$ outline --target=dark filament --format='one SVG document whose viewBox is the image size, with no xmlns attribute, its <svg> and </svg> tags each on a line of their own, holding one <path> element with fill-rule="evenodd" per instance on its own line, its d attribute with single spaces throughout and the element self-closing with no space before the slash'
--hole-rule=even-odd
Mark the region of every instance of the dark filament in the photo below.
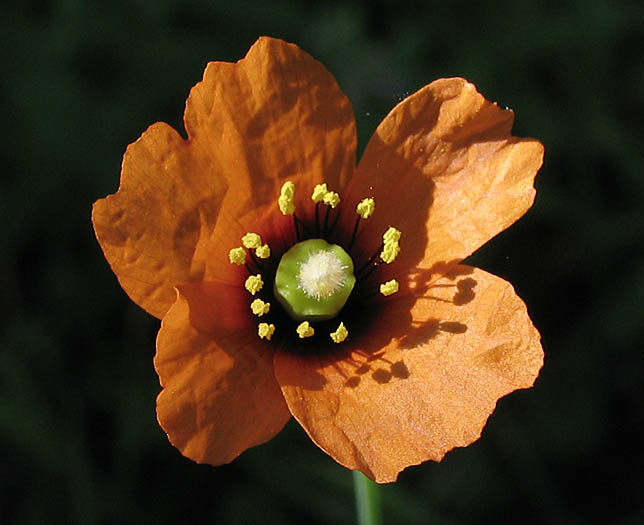
<svg viewBox="0 0 644 525">
<path fill-rule="evenodd" d="M 323 238 L 326 238 L 327 234 L 327 229 L 329 216 L 331 208 L 330 204 L 327 208 L 324 221 L 323 234 Z"/>
<path fill-rule="evenodd" d="M 351 250 L 356 237 L 357 232 L 361 216 L 359 214 L 356 219 L 351 238 L 350 242 L 348 246 L 348 251 L 350 251 Z"/>
<path fill-rule="evenodd" d="M 301 220 L 297 217 L 295 213 L 293 213 L 294 223 L 294 228 L 295 230 L 297 243 L 301 241 L 300 229 L 298 225 L 300 225 L 302 229 L 302 233 L 304 233 L 304 225 Z"/>
<path fill-rule="evenodd" d="M 316 202 L 315 207 L 315 233 L 316 237 L 319 237 L 319 202 Z"/>
<path fill-rule="evenodd" d="M 356 273 L 357 279 L 364 279 L 370 275 L 380 263 L 378 262 L 374 262 L 385 245 L 381 245 L 379 249 L 368 259 L 368 261 L 361 266 Z M 364 271 L 371 266 L 373 265 L 367 272 L 366 274 L 363 274 Z"/>
<path fill-rule="evenodd" d="M 335 228 L 339 220 L 341 211 L 342 210 L 338 209 L 334 220 L 331 226 L 326 234 L 329 235 L 331 235 Z"/>
</svg>

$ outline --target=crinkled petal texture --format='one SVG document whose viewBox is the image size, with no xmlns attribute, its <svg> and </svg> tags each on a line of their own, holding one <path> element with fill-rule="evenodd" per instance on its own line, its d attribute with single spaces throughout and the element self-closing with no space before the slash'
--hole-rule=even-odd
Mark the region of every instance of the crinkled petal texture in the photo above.
<svg viewBox="0 0 644 525">
<path fill-rule="evenodd" d="M 512 287 L 502 279 L 457 263 L 523 215 L 534 199 L 533 179 L 542 162 L 543 148 L 537 141 L 510 136 L 513 113 L 485 100 L 470 83 L 458 78 L 435 81 L 397 105 L 379 126 L 355 169 L 356 134 L 352 107 L 326 68 L 296 46 L 270 38 L 260 38 L 239 63 L 210 62 L 201 81 L 189 93 L 184 118 L 187 140 L 163 122 L 151 126 L 124 154 L 119 191 L 93 205 L 93 222 L 100 245 L 126 293 L 139 305 L 162 320 L 154 362 L 163 388 L 157 400 L 158 419 L 173 444 L 188 458 L 215 465 L 229 462 L 246 449 L 272 438 L 293 414 L 316 443 L 342 464 L 362 471 L 379 482 L 393 481 L 404 467 L 430 459 L 440 460 L 447 451 L 476 440 L 499 398 L 514 390 L 531 386 L 543 362 L 539 336 Z M 353 252 L 371 255 L 390 224 L 403 231 L 402 252 L 394 264 L 379 268 L 381 283 L 391 275 L 401 281 L 401 292 L 384 302 L 373 330 L 353 331 L 335 355 L 324 358 L 298 357 L 259 339 L 243 283 L 245 268 L 229 264 L 227 254 L 247 231 L 258 231 L 279 253 L 293 236 L 292 218 L 279 215 L 275 200 L 285 179 L 296 183 L 295 207 L 300 218 L 310 220 L 313 206 L 309 198 L 314 185 L 325 181 L 351 208 L 364 197 L 376 197 L 376 212 L 360 230 Z M 350 208 L 340 215 L 338 230 L 352 232 L 355 216 Z"/>
<path fill-rule="evenodd" d="M 193 88 L 187 102 L 184 120 L 188 136 L 186 141 L 167 124 L 159 123 L 149 128 L 124 154 L 119 192 L 95 203 L 93 211 L 94 228 L 106 257 L 124 289 L 134 301 L 156 317 L 162 317 L 175 300 L 174 286 L 181 283 L 218 280 L 233 281 L 223 245 L 233 247 L 245 232 L 269 213 L 284 180 L 306 181 L 305 189 L 325 180 L 334 188 L 345 186 L 355 166 L 356 134 L 352 107 L 333 77 L 322 65 L 296 46 L 272 38 L 260 38 L 238 63 L 212 62 L 206 69 L 203 80 Z M 310 189 L 296 194 L 296 205 L 304 205 Z"/>
<path fill-rule="evenodd" d="M 186 456 L 198 462 L 216 465 L 230 462 L 246 449 L 269 440 L 283 428 L 290 415 L 273 373 L 272 349 L 256 337 L 256 328 L 248 321 L 247 302 L 237 289 L 217 283 L 196 283 L 181 287 L 177 300 L 164 318 L 158 337 L 155 364 L 163 389 L 157 398 L 157 413 L 159 421 L 172 443 Z"/>
<path fill-rule="evenodd" d="M 522 216 L 532 204 L 535 196 L 533 180 L 542 163 L 543 147 L 538 141 L 510 136 L 514 113 L 488 101 L 477 91 L 474 85 L 458 77 L 433 82 L 398 104 L 377 128 L 367 147 L 346 193 L 351 203 L 369 195 L 376 197 L 376 210 L 368 227 L 361 230 L 359 244 L 368 253 L 380 242 L 380 236 L 390 224 L 404 232 L 401 242 L 402 252 L 395 265 L 408 267 L 413 283 L 402 292 L 430 283 Z"/>
<path fill-rule="evenodd" d="M 527 315 L 526 308 L 509 283 L 484 271 L 459 265 L 448 275 L 436 281 L 423 296 L 415 299 L 411 307 L 406 297 L 391 301 L 379 326 L 361 340 L 351 342 L 352 351 L 343 359 L 304 359 L 279 351 L 275 357 L 275 372 L 291 412 L 317 444 L 344 466 L 361 471 L 378 482 L 393 482 L 402 469 L 430 459 L 438 461 L 451 449 L 468 445 L 477 439 L 499 398 L 517 389 L 531 387 L 542 365 L 543 356 L 539 335 Z M 379 341 L 393 334 L 398 334 L 382 348 Z"/>
<path fill-rule="evenodd" d="M 124 156 L 119 191 L 95 203 L 92 218 L 96 234 L 106 257 L 123 288 L 133 301 L 158 318 L 162 317 L 176 298 L 174 286 L 181 283 L 201 280 L 204 276 L 207 242 L 215 225 L 220 217 L 227 190 L 227 182 L 213 173 L 206 158 L 193 155 L 190 145 L 179 136 L 174 129 L 162 122 L 152 126 L 134 143 L 129 146 Z"/>
</svg>

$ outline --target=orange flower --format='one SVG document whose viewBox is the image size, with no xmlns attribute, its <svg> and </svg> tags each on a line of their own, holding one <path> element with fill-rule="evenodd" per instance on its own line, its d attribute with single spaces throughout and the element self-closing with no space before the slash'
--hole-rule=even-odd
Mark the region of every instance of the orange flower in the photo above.
<svg viewBox="0 0 644 525">
<path fill-rule="evenodd" d="M 514 390 L 531 387 L 542 365 L 540 338 L 519 298 L 505 280 L 459 262 L 523 215 L 534 200 L 533 179 L 542 162 L 543 148 L 539 142 L 510 136 L 513 113 L 485 100 L 471 83 L 459 78 L 437 80 L 398 104 L 378 127 L 356 168 L 356 129 L 351 105 L 326 69 L 297 46 L 262 37 L 238 63 L 211 62 L 187 100 L 184 120 L 187 140 L 165 123 L 154 124 L 124 153 L 119 191 L 95 203 L 92 216 L 97 238 L 121 285 L 135 303 L 162 320 L 154 363 L 163 388 L 157 402 L 158 419 L 173 444 L 189 459 L 215 465 L 230 462 L 246 449 L 271 439 L 293 415 L 316 444 L 344 466 L 359 470 L 378 482 L 393 482 L 402 469 L 430 459 L 438 461 L 452 448 L 465 446 L 477 440 L 498 399 Z M 295 318 L 275 296 L 275 271 L 283 255 L 300 240 L 319 237 L 344 248 L 355 265 L 356 284 L 343 308 L 329 319 Z M 324 256 L 317 261 L 310 280 L 296 286 L 307 293 L 320 268 L 344 287 L 346 266 Z M 326 293 L 328 281 L 315 293 Z"/>
</svg>

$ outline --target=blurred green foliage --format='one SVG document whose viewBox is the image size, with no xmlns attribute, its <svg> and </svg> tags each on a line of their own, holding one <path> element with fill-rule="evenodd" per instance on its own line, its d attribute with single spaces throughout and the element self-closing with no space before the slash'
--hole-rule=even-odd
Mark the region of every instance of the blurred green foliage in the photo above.
<svg viewBox="0 0 644 525">
<path fill-rule="evenodd" d="M 378 1 L 261 2 L 6 0 L 0 8 L 1 104 L 4 130 L 0 200 L 4 233 L 0 238 L 0 301 L 3 323 L 0 338 L 0 523 L 75 523 L 350 523 L 354 518 L 351 476 L 312 444 L 293 422 L 272 442 L 246 452 L 232 464 L 214 469 L 185 460 L 168 442 L 155 420 L 154 404 L 159 385 L 151 363 L 158 322 L 130 303 L 103 259 L 89 221 L 91 202 L 117 189 L 122 153 L 149 124 L 163 119 L 182 131 L 183 102 L 209 60 L 238 60 L 260 34 L 294 41 L 328 66 L 354 104 L 362 148 L 382 117 L 401 99 L 437 77 L 459 75 L 474 81 L 486 96 L 516 110 L 515 134 L 538 137 L 546 146 L 546 162 L 537 182 L 538 200 L 528 215 L 473 256 L 470 261 L 513 282 L 542 334 L 548 360 L 536 387 L 504 398 L 476 445 L 450 453 L 441 464 L 429 463 L 403 471 L 397 484 L 382 487 L 386 523 L 642 523 L 644 515 L 640 492 L 644 476 L 642 401 L 644 333 L 642 310 L 644 302 L 644 34 L 642 1 L 502 1 L 478 4 Z"/>
</svg>

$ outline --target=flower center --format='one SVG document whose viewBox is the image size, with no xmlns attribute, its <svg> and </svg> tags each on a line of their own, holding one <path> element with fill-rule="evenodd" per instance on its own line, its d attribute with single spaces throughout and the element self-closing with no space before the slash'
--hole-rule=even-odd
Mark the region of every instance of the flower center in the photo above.
<svg viewBox="0 0 644 525">
<path fill-rule="evenodd" d="M 375 200 L 371 197 L 363 198 L 356 207 L 357 216 L 350 237 L 339 236 L 348 248 L 329 243 L 324 239 L 331 238 L 339 218 L 339 209 L 330 222 L 331 212 L 341 204 L 339 193 L 329 191 L 326 183 L 316 184 L 310 198 L 315 204 L 315 221 L 309 224 L 296 215 L 294 182 L 287 181 L 281 186 L 278 206 L 281 214 L 292 216 L 297 243 L 281 256 L 274 275 L 276 256 L 258 233 L 248 232 L 241 238 L 242 246 L 231 248 L 228 255 L 231 264 L 245 266 L 249 274 L 244 283 L 245 289 L 255 298 L 249 303 L 250 311 L 256 316 L 267 320 L 258 324 L 258 336 L 270 342 L 275 332 L 281 341 L 296 334 L 299 339 L 311 339 L 319 342 L 326 334 L 336 344 L 343 343 L 349 336 L 349 327 L 342 321 L 326 322 L 338 316 L 350 297 L 357 281 L 361 282 L 361 302 L 377 293 L 374 289 L 365 295 L 366 281 L 381 263 L 390 264 L 399 256 L 401 232 L 392 226 L 388 228 L 377 251 L 367 258 L 354 274 L 354 262 L 348 254 L 353 248 L 361 221 L 366 221 L 375 211 Z M 395 279 L 380 284 L 380 295 L 387 297 L 399 291 L 399 282 Z M 355 303 L 345 313 L 351 321 L 360 315 L 361 307 L 355 308 Z M 281 322 L 290 327 L 288 332 L 279 331 L 274 322 Z M 273 297 L 283 307 L 276 310 L 270 307 Z M 326 209 L 322 218 L 320 209 Z M 272 287 L 269 281 L 274 274 Z M 313 348 L 319 349 L 319 345 L 314 343 Z M 267 287 L 262 276 L 267 277 Z M 293 328 L 293 320 L 299 323 Z M 337 328 L 328 332 L 332 325 Z"/>
<path fill-rule="evenodd" d="M 327 243 L 324 239 L 312 239 L 295 244 L 281 258 L 274 281 L 274 296 L 294 320 L 325 320 L 334 318 L 340 311 L 348 299 L 355 284 L 354 267 L 352 259 L 341 246 Z"/>
<path fill-rule="evenodd" d="M 312 297 L 319 300 L 323 297 L 326 298 L 333 296 L 346 282 L 346 270 L 348 266 L 343 264 L 339 257 L 332 252 L 321 250 L 310 254 L 306 262 L 300 264 L 300 270 L 297 276 L 298 287 L 302 289 L 308 297 Z"/>
</svg>

